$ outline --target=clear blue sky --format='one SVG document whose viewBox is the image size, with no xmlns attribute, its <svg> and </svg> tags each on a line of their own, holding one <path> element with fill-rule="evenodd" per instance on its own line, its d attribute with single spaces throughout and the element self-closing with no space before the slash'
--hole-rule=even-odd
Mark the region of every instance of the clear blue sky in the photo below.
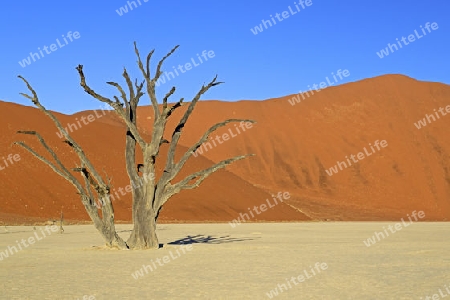
<svg viewBox="0 0 450 300">
<path fill-rule="evenodd" d="M 0 100 L 30 105 L 30 101 L 17 94 L 28 90 L 16 76 L 20 74 L 27 78 L 38 92 L 41 101 L 47 108 L 65 113 L 99 108 L 100 104 L 82 91 L 75 66 L 82 63 L 89 84 L 97 91 L 109 96 L 115 95 L 115 89 L 105 84 L 106 80 L 122 82 L 122 69 L 126 66 L 133 77 L 141 78 L 136 63 L 132 41 L 137 41 L 142 56 L 155 47 L 154 64 L 174 46 L 179 44 L 181 48 L 167 61 L 165 70 L 172 71 L 172 66 L 183 65 L 193 58 L 198 64 L 197 53 L 213 50 L 216 56 L 159 87 L 158 94 L 163 96 L 174 84 L 178 88 L 175 99 L 183 96 L 189 101 L 203 83 L 217 75 L 227 83 L 214 88 L 202 98 L 232 101 L 244 99 L 261 100 L 296 93 L 315 83 L 319 83 L 339 69 L 349 69 L 350 75 L 338 84 L 391 73 L 402 74 L 421 80 L 450 83 L 450 1 L 387 0 L 371 1 L 352 0 L 344 1 L 329 0 L 325 1 L 312 0 L 312 6 L 300 7 L 300 11 L 256 35 L 250 29 L 269 19 L 269 15 L 296 9 L 292 0 L 165 1 L 159 0 L 140 0 L 141 4 L 121 16 L 115 11 L 128 3 L 124 0 L 97 1 L 77 0 L 60 1 L 4 1 L 0 23 L 2 45 L 0 85 Z M 440 28 L 381 59 L 375 54 L 397 39 L 412 34 L 427 22 L 436 22 Z M 18 63 L 40 48 L 56 43 L 57 38 L 64 44 L 62 37 L 70 31 L 80 32 L 80 38 L 22 68 Z M 145 96 L 140 104 L 150 104 Z"/>
</svg>

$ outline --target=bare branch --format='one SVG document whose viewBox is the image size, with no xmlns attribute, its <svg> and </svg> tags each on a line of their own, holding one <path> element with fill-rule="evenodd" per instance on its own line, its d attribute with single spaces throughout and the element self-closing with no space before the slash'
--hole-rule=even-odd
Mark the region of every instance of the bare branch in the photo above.
<svg viewBox="0 0 450 300">
<path fill-rule="evenodd" d="M 86 84 L 86 81 L 85 76 L 83 70 L 83 65 L 78 65 L 76 68 L 79 74 L 80 78 L 80 85 L 82 86 L 86 93 L 97 99 L 102 102 L 109 104 L 112 108 L 115 108 L 115 102 L 112 101 L 108 98 L 102 96 L 98 94 Z"/>
<path fill-rule="evenodd" d="M 177 146 L 179 140 L 181 136 L 182 129 L 183 129 L 188 119 L 192 113 L 195 106 L 198 101 L 202 95 L 208 91 L 212 87 L 220 84 L 223 82 L 216 82 L 217 78 L 217 74 L 212 81 L 206 86 L 203 85 L 190 104 L 188 108 L 176 127 L 173 132 L 172 136 L 172 140 L 169 148 L 166 166 L 171 166 L 174 164 L 174 160 L 175 150 Z"/>
<path fill-rule="evenodd" d="M 128 102 L 126 94 L 123 89 L 118 83 L 114 82 L 105 82 L 108 84 L 114 86 L 118 89 L 125 104 L 126 105 L 128 105 Z M 119 100 L 115 96 L 116 102 L 119 102 Z"/>
<path fill-rule="evenodd" d="M 168 54 L 161 59 L 157 66 L 157 68 L 155 76 L 152 80 L 153 84 L 154 83 L 158 80 L 162 73 L 161 70 L 162 65 L 167 58 L 174 53 L 179 46 L 180 45 L 176 45 Z"/>
<path fill-rule="evenodd" d="M 56 154 L 48 145 L 45 141 L 40 134 L 35 131 L 17 131 L 17 133 L 30 135 L 34 135 L 39 141 L 43 146 L 50 154 L 58 165 L 62 171 L 64 173 L 72 179 L 76 181 L 75 177 L 73 177 L 69 171 L 61 162 Z"/>
<path fill-rule="evenodd" d="M 144 93 L 142 91 L 143 85 L 144 87 L 145 80 L 143 80 L 138 86 L 137 82 L 137 78 L 135 82 L 136 91 L 136 95 L 135 99 L 131 99 L 130 101 L 134 101 L 138 102 L 142 95 L 143 97 Z M 136 104 L 137 106 L 137 103 Z"/>
<path fill-rule="evenodd" d="M 178 173 L 187 161 L 193 154 L 203 143 L 207 141 L 210 134 L 220 128 L 230 123 L 235 122 L 243 122 L 256 123 L 256 121 L 247 119 L 229 119 L 222 122 L 216 124 L 209 128 L 200 139 L 200 140 L 188 149 L 182 157 L 179 162 L 175 164 L 173 171 L 174 174 L 171 174 L 170 179 L 170 180 L 174 178 Z M 168 169 L 167 167 L 166 165 L 166 169 Z"/>
<path fill-rule="evenodd" d="M 137 46 L 136 42 L 134 42 L 135 52 L 138 59 L 138 65 L 145 79 L 147 90 L 148 95 L 149 95 L 154 112 L 154 121 L 156 122 L 160 115 L 160 113 L 156 97 L 155 90 L 155 85 L 153 81 L 151 80 L 150 75 L 150 59 L 154 52 L 154 50 L 153 50 L 147 55 L 147 59 L 146 70 L 144 70 L 144 66 L 143 66 Z"/>
<path fill-rule="evenodd" d="M 116 103 L 122 107 L 123 107 L 123 102 L 122 104 L 117 96 L 113 96 L 113 97 L 116 101 Z"/>
<path fill-rule="evenodd" d="M 168 99 L 171 95 L 173 95 L 176 90 L 175 86 L 174 85 L 168 93 L 167 93 L 163 99 L 163 106 L 162 111 L 163 109 L 163 114 L 167 115 L 166 111 L 167 107 L 167 103 Z"/>
<path fill-rule="evenodd" d="M 179 183 L 180 189 L 192 189 L 198 187 L 203 180 L 204 180 L 210 175 L 216 171 L 225 167 L 236 161 L 241 160 L 245 158 L 250 156 L 254 156 L 254 154 L 246 154 L 248 155 L 244 155 L 231 158 L 222 161 L 216 164 L 209 168 L 192 174 L 188 176 L 184 179 L 178 183 L 174 185 L 176 189 L 177 188 Z M 188 184 L 190 181 L 196 179 L 196 178 L 200 178 L 193 184 Z"/>
<path fill-rule="evenodd" d="M 144 69 L 137 46 L 137 44 L 138 43 L 134 42 L 134 46 L 136 55 L 138 59 L 138 65 L 143 74 L 144 78 L 147 79 L 147 78 L 150 79 L 150 61 L 155 49 L 154 49 L 148 53 L 146 60 L 146 72 Z"/>
<path fill-rule="evenodd" d="M 92 185 L 97 192 L 97 193 L 101 194 L 102 193 L 102 189 L 101 188 L 90 175 L 89 171 L 84 167 L 80 167 L 82 168 L 73 168 L 72 170 L 76 172 L 80 172 L 81 173 L 83 177 L 87 179 L 90 185 Z"/>
<path fill-rule="evenodd" d="M 127 83 L 129 90 L 130 95 L 130 99 L 134 99 L 135 98 L 135 94 L 132 81 L 131 80 L 126 70 L 126 68 L 124 68 L 124 71 L 122 75 L 125 79 Z"/>
<path fill-rule="evenodd" d="M 150 68 L 150 61 L 153 54 L 155 50 L 156 49 L 154 49 L 150 51 L 147 56 L 146 61 L 146 67 L 147 77 L 149 78 L 151 77 Z"/>
<path fill-rule="evenodd" d="M 33 155 L 46 164 L 56 173 L 74 185 L 78 192 L 89 216 L 94 223 L 96 228 L 101 232 L 105 240 L 108 244 L 117 243 L 121 245 L 125 243 L 123 241 L 116 233 L 113 240 L 107 234 L 107 229 L 114 230 L 114 217 L 111 203 L 109 203 L 108 210 L 103 210 L 103 219 L 109 222 L 104 222 L 100 219 L 97 211 L 92 205 L 92 198 L 89 197 L 84 190 L 82 185 L 67 171 L 61 171 L 56 165 L 37 153 L 30 147 L 23 142 L 18 142 L 14 143 L 29 151 Z M 25 94 L 21 94 L 29 99 L 46 115 L 51 119 L 62 134 L 66 138 L 66 142 L 73 148 L 81 161 L 85 165 L 90 169 L 94 177 L 104 190 L 108 189 L 103 180 L 95 170 L 81 148 L 70 136 L 62 126 L 58 119 L 39 102 L 37 94 L 27 81 L 21 76 L 18 77 L 26 83 L 28 89 L 32 92 L 33 97 Z M 56 160 L 58 165 L 63 167 L 62 169 L 67 170 L 57 158 Z M 30 134 L 35 134 L 31 131 L 24 131 L 21 133 Z M 47 151 L 52 149 L 48 147 Z M 106 225 L 110 228 L 105 228 Z"/>
<path fill-rule="evenodd" d="M 224 168 L 234 162 L 245 158 L 250 156 L 254 156 L 254 154 L 248 154 L 227 159 L 215 164 L 209 168 L 203 170 L 189 175 L 179 182 L 173 185 L 168 185 L 166 190 L 164 194 L 161 198 L 162 199 L 155 204 L 155 208 L 158 209 L 162 207 L 168 200 L 171 196 L 179 192 L 183 189 L 193 189 L 197 187 L 208 177 L 213 173 L 220 169 Z M 193 184 L 189 184 L 192 180 L 197 179 Z"/>
<path fill-rule="evenodd" d="M 89 180 L 86 176 L 83 176 L 85 183 L 85 189 L 87 192 L 90 200 L 95 202 L 95 200 L 94 196 L 92 192 L 91 186 L 91 182 Z M 82 162 L 82 166 L 81 168 L 85 169 L 85 168 Z M 93 203 L 91 204 L 96 206 L 95 203 Z"/>
<path fill-rule="evenodd" d="M 83 189 L 81 184 L 69 171 L 62 163 L 55 153 L 47 144 L 40 134 L 34 131 L 18 131 L 18 133 L 32 135 L 36 136 L 36 137 L 47 151 L 49 152 L 59 167 L 59 170 L 55 165 L 38 154 L 23 142 L 18 142 L 16 143 L 24 148 L 31 153 L 36 157 L 51 167 L 53 171 L 54 171 L 68 181 L 77 188 L 78 192 L 82 195 L 86 195 Z M 83 170 L 83 176 L 84 174 L 87 195 L 89 196 L 88 199 L 93 200 L 94 198 L 88 182 L 93 185 L 98 193 L 101 193 L 101 189 L 99 185 L 94 181 L 85 168 L 76 168 L 72 171 L 78 171 Z M 68 140 L 64 141 L 73 147 L 73 143 L 72 145 Z M 81 198 L 86 199 L 86 196 Z"/>
<path fill-rule="evenodd" d="M 51 119 L 62 134 L 72 146 L 76 153 L 79 157 L 86 165 L 91 171 L 96 180 L 104 187 L 104 183 L 101 177 L 95 170 L 93 166 L 84 153 L 82 149 L 71 137 L 63 127 L 57 118 L 40 103 L 37 94 L 31 86 L 26 79 L 21 76 L 17 76 L 25 82 L 29 90 L 32 92 L 33 96 L 32 98 L 28 97 L 35 105 Z"/>
<path fill-rule="evenodd" d="M 114 102 L 109 99 L 98 94 L 93 90 L 86 84 L 85 76 L 83 72 L 83 66 L 79 64 L 76 68 L 79 74 L 80 78 L 80 84 L 86 92 L 98 100 L 106 103 L 110 105 L 119 115 L 123 119 L 133 135 L 136 139 L 142 149 L 145 149 L 146 143 L 140 135 L 136 125 L 131 122 L 127 117 L 119 102 L 118 101 Z"/>
<path fill-rule="evenodd" d="M 22 141 L 18 141 L 13 144 L 18 145 L 20 146 L 29 152 L 37 158 L 46 164 L 56 173 L 65 179 L 69 182 L 77 189 L 80 194 L 84 193 L 83 189 L 81 185 L 75 177 L 69 173 L 65 173 L 67 172 L 61 170 L 55 165 L 51 162 L 42 156 L 40 155 L 30 147 Z M 59 160 L 57 160 L 58 165 L 61 164 Z"/>
<path fill-rule="evenodd" d="M 182 106 L 183 104 L 184 98 L 181 98 L 176 104 L 172 105 L 170 109 L 167 111 L 166 116 L 167 117 L 169 117 L 177 108 Z"/>
</svg>

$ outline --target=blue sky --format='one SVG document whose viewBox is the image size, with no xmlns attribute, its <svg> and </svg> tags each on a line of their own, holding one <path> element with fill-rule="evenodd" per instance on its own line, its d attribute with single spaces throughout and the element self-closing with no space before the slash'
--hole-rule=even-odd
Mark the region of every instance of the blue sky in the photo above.
<svg viewBox="0 0 450 300">
<path fill-rule="evenodd" d="M 427 2 L 414 0 L 344 1 L 312 1 L 312 5 L 302 8 L 297 1 L 285 0 L 172 1 L 152 0 L 147 2 L 135 0 L 138 7 L 120 15 L 115 11 L 128 4 L 126 0 L 98 1 L 68 0 L 64 1 L 6 1 L 3 5 L 0 27 L 2 42 L 0 100 L 30 105 L 29 101 L 17 93 L 27 91 L 17 74 L 27 78 L 39 94 L 41 102 L 49 109 L 70 114 L 82 110 L 99 108 L 101 104 L 82 91 L 75 66 L 83 64 L 88 83 L 97 91 L 107 96 L 115 96 L 115 89 L 104 82 L 111 81 L 123 82 L 121 74 L 125 66 L 133 77 L 141 78 L 136 62 L 132 41 L 137 41 L 142 56 L 155 47 L 153 65 L 177 44 L 181 47 L 166 62 L 164 70 L 172 71 L 172 66 L 184 65 L 194 59 L 198 65 L 157 88 L 158 96 L 164 95 L 174 84 L 178 88 L 173 101 L 183 96 L 187 100 L 191 99 L 202 85 L 218 74 L 220 80 L 226 83 L 210 90 L 202 99 L 228 100 L 262 100 L 296 93 L 315 83 L 319 83 L 339 69 L 347 69 L 351 74 L 338 84 L 386 74 L 403 74 L 420 80 L 450 83 L 450 17 L 450 2 L 445 0 Z M 412 34 L 427 22 L 436 22 L 439 28 L 381 59 L 375 54 L 402 37 Z M 55 43 L 58 38 L 64 46 L 24 67 L 18 63 L 39 49 Z M 289 6 L 296 13 L 255 35 L 250 29 L 278 13 L 289 10 Z M 65 45 L 61 37 L 69 32 L 79 31 L 80 37 Z M 197 57 L 203 50 L 214 51 L 215 56 L 200 64 Z M 140 103 L 146 105 L 150 103 L 145 96 Z M 295 4 L 301 8 L 296 12 Z"/>
</svg>

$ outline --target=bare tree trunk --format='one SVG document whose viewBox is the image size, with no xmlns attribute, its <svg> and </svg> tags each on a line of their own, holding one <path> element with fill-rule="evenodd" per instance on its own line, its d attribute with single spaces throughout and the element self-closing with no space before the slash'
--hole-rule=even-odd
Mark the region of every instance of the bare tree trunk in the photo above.
<svg viewBox="0 0 450 300">
<path fill-rule="evenodd" d="M 159 248 L 159 242 L 156 233 L 156 215 L 152 208 L 148 209 L 142 205 L 138 205 L 135 214 L 133 229 L 130 237 L 127 241 L 128 246 L 133 249 L 155 249 Z"/>
<path fill-rule="evenodd" d="M 147 197 L 143 192 L 143 190 L 148 187 L 144 186 L 136 191 L 133 195 L 133 206 L 132 210 L 133 216 L 133 230 L 126 244 L 132 249 L 156 249 L 160 247 L 156 233 L 156 215 L 152 207 L 153 198 L 154 192 Z"/>
<path fill-rule="evenodd" d="M 111 247 L 122 249 L 128 249 L 127 244 L 123 240 L 117 233 L 115 227 L 114 220 L 114 216 L 112 212 L 112 216 L 105 207 L 109 202 L 112 210 L 112 205 L 110 202 L 109 198 L 104 197 L 106 198 L 102 198 L 103 203 L 102 208 L 103 219 L 99 216 L 95 202 L 86 204 L 85 205 L 86 210 L 91 219 L 94 223 L 94 227 L 99 231 L 105 242 L 106 246 Z M 81 202 L 86 203 L 86 200 Z"/>
</svg>

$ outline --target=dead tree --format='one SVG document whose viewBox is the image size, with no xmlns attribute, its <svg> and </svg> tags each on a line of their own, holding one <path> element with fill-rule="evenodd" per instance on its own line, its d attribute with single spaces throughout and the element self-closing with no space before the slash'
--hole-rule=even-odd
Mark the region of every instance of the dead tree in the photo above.
<svg viewBox="0 0 450 300">
<path fill-rule="evenodd" d="M 63 225 L 64 217 L 63 212 L 61 209 L 60 220 L 60 232 L 61 234 L 64 233 Z"/>
<path fill-rule="evenodd" d="M 152 249 L 159 248 L 158 239 L 156 233 L 156 225 L 159 214 L 163 206 L 174 195 L 185 189 L 195 189 L 209 176 L 214 172 L 234 162 L 252 155 L 244 155 L 231 158 L 221 161 L 206 169 L 194 173 L 175 183 L 171 183 L 188 160 L 193 154 L 208 138 L 211 133 L 231 122 L 255 122 L 247 119 L 229 119 L 216 124 L 208 129 L 195 144 L 184 153 L 179 160 L 175 162 L 175 152 L 183 130 L 197 103 L 202 95 L 206 93 L 209 89 L 222 83 L 217 81 L 217 76 L 206 85 L 203 85 L 189 104 L 186 110 L 171 134 L 171 141 L 165 140 L 164 135 L 167 122 L 172 113 L 184 104 L 184 97 L 170 106 L 168 100 L 175 92 L 176 88 L 172 87 L 162 100 L 161 106 L 158 102 L 155 90 L 156 83 L 162 74 L 161 68 L 164 62 L 179 46 L 174 47 L 169 53 L 160 60 L 156 68 L 155 75 L 151 78 L 150 67 L 150 62 L 154 49 L 146 56 L 145 68 L 135 42 L 134 44 L 138 66 L 144 78 L 138 85 L 137 79 L 133 83 L 125 68 L 122 75 L 125 80 L 128 91 L 128 95 L 120 84 L 113 82 L 106 82 L 118 90 L 121 100 L 116 96 L 111 99 L 98 94 L 87 84 L 82 64 L 76 68 L 80 77 L 80 84 L 84 91 L 96 99 L 111 106 L 126 125 L 126 141 L 125 150 L 127 174 L 133 187 L 132 194 L 132 215 L 133 229 L 129 238 L 126 242 L 117 234 L 114 224 L 114 212 L 112 203 L 110 199 L 110 185 L 101 177 L 78 144 L 72 139 L 52 113 L 42 106 L 35 91 L 23 77 L 19 76 L 26 84 L 32 95 L 21 94 L 29 99 L 54 122 L 56 126 L 65 138 L 65 143 L 71 147 L 80 159 L 81 167 L 75 168 L 71 171 L 79 172 L 84 179 L 84 187 L 61 162 L 57 156 L 40 135 L 33 131 L 19 131 L 19 133 L 34 135 L 53 158 L 55 162 L 51 162 L 36 152 L 23 142 L 16 142 L 50 167 L 58 174 L 74 185 L 90 218 L 109 246 L 114 247 L 133 249 Z M 137 109 L 141 97 L 146 93 L 143 91 L 144 85 L 153 109 L 153 127 L 150 141 L 145 141 L 138 129 L 136 117 Z M 169 143 L 167 156 L 163 173 L 157 180 L 154 175 L 156 170 L 155 165 L 158 158 L 161 146 L 165 143 Z M 144 164 L 138 164 L 136 157 L 136 151 L 141 151 L 144 160 Z M 101 203 L 101 218 L 97 209 L 96 200 Z M 144 181 L 139 175 L 139 171 L 143 172 Z"/>
</svg>

